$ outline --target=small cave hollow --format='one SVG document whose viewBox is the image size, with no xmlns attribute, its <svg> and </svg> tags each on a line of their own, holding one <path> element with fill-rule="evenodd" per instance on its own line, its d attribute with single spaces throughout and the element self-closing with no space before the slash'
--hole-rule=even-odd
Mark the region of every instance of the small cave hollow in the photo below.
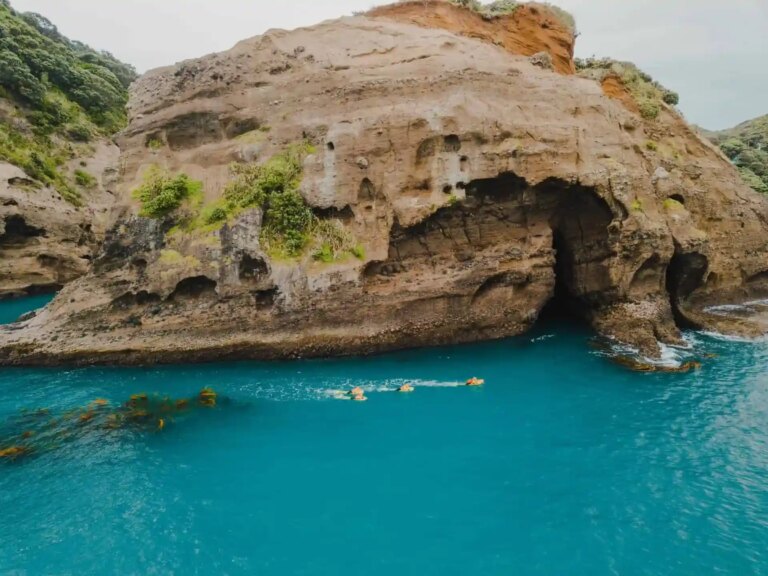
<svg viewBox="0 0 768 576">
<path fill-rule="evenodd" d="M 161 302 L 161 299 L 159 295 L 144 290 L 136 292 L 130 292 L 126 293 L 112 301 L 112 307 L 116 309 L 127 309 L 135 307 L 140 307 Z"/>
<path fill-rule="evenodd" d="M 4 227 L 5 231 L 0 236 L 0 245 L 11 246 L 23 245 L 29 240 L 33 238 L 40 237 L 45 235 L 45 230 L 29 225 L 23 217 L 19 215 L 11 215 L 5 218 Z"/>
<path fill-rule="evenodd" d="M 459 152 L 462 146 L 460 138 L 454 134 L 444 136 L 443 147 L 444 152 Z"/>
<path fill-rule="evenodd" d="M 171 300 L 194 300 L 208 297 L 211 298 L 216 296 L 217 282 L 205 276 L 195 276 L 183 280 L 178 283 L 169 298 Z"/>
<path fill-rule="evenodd" d="M 246 254 L 241 258 L 239 265 L 238 272 L 239 280 L 252 283 L 257 283 L 269 275 L 269 267 L 263 259 L 251 257 L 250 255 Z"/>
<path fill-rule="evenodd" d="M 680 328 L 697 328 L 683 314 L 681 308 L 696 289 L 700 288 L 704 283 L 708 271 L 709 265 L 707 257 L 701 253 L 695 252 L 685 253 L 676 245 L 675 252 L 667 268 L 666 279 L 666 288 L 669 295 L 673 313 L 676 322 Z"/>
</svg>

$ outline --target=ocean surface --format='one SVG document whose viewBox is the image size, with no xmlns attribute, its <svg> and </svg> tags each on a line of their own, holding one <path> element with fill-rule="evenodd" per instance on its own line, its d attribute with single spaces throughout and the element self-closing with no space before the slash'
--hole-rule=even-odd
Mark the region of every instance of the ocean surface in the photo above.
<svg viewBox="0 0 768 576">
<path fill-rule="evenodd" d="M 40 414 L 76 431 L 24 458 L 0 460 L 0 574 L 7 575 L 387 575 L 768 575 L 768 343 L 734 341 L 701 334 L 688 334 L 691 351 L 667 350 L 670 360 L 707 356 L 701 371 L 684 374 L 640 374 L 615 365 L 594 347 L 586 328 L 549 322 L 525 337 L 487 344 L 405 352 L 373 358 L 285 363 L 244 363 L 140 369 L 0 369 L 0 447 Z M 139 392 L 194 398 L 207 385 L 220 394 L 216 408 L 199 408 L 159 426 L 112 430 L 79 423 L 75 410 L 98 398 L 117 406 Z M 343 401 L 336 392 L 358 385 L 365 388 L 368 402 Z M 0 317 L 19 315 L 22 302 L 0 304 Z M 461 384 L 472 375 L 486 379 L 485 387 L 471 389 Z M 405 381 L 416 385 L 414 394 L 398 394 L 392 390 Z"/>
</svg>

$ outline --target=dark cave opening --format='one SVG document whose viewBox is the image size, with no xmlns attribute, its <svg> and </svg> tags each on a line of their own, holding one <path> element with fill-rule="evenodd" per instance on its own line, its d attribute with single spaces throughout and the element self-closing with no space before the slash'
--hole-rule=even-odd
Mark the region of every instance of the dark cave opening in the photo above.
<svg viewBox="0 0 768 576">
<path fill-rule="evenodd" d="M 28 224 L 22 216 L 18 215 L 11 215 L 5 218 L 4 227 L 5 231 L 0 236 L 0 245 L 13 246 L 17 246 L 24 245 L 29 239 L 37 237 L 44 236 L 45 231 Z"/>
<path fill-rule="evenodd" d="M 681 309 L 687 300 L 695 290 L 703 285 L 708 269 L 708 260 L 706 256 L 697 252 L 685 253 L 676 245 L 675 252 L 667 268 L 666 277 L 666 289 L 669 296 L 674 319 L 678 327 L 685 329 L 696 329 L 701 328 L 688 319 Z"/>
<path fill-rule="evenodd" d="M 573 289 L 573 252 L 569 250 L 567 242 L 563 236 L 558 230 L 553 230 L 553 247 L 556 253 L 555 272 L 555 286 L 553 296 L 545 306 L 539 316 L 540 321 L 547 323 L 558 322 L 563 322 L 571 324 L 580 324 L 586 321 L 584 305 L 576 295 Z"/>
<path fill-rule="evenodd" d="M 555 256 L 555 285 L 552 297 L 540 314 L 540 319 L 546 321 L 563 321 L 571 323 L 584 323 L 589 321 L 592 312 L 612 291 L 608 260 L 612 254 L 608 231 L 613 215 L 608 205 L 591 189 L 576 185 L 570 185 L 558 180 L 548 180 L 538 187 L 546 206 L 551 202 L 554 206 L 550 220 L 553 248 Z"/>
</svg>

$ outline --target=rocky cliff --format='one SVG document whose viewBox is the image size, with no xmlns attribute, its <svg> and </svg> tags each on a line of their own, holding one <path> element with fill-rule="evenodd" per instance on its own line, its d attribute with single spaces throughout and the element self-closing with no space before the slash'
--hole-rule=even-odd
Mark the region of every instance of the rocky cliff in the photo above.
<svg viewBox="0 0 768 576">
<path fill-rule="evenodd" d="M 0 0 L 0 299 L 33 293 L 55 291 L 69 281 L 86 273 L 108 222 L 108 210 L 114 199 L 109 190 L 116 181 L 119 153 L 109 136 L 124 126 L 128 84 L 135 78 L 134 70 L 111 56 L 63 36 L 52 23 L 39 14 L 16 12 L 6 0 Z"/>
<path fill-rule="evenodd" d="M 24 324 L 0 329 L 0 362 L 6 364 L 162 362 L 369 353 L 399 348 L 507 337 L 527 331 L 552 299 L 564 301 L 600 331 L 654 355 L 658 341 L 678 343 L 680 325 L 710 327 L 754 334 L 766 328 L 756 323 L 707 313 L 710 304 L 745 300 L 768 292 L 766 199 L 750 190 L 720 151 L 689 128 L 673 108 L 662 102 L 644 118 L 620 78 L 589 79 L 572 75 L 561 60 L 573 51 L 573 34 L 564 34 L 542 7 L 492 22 L 450 4 L 418 1 L 289 32 L 276 30 L 238 44 L 232 50 L 147 73 L 132 87 L 129 128 L 121 135 L 121 203 L 113 212 L 114 225 L 90 273 L 69 285 L 46 311 Z M 517 36 L 516 19 L 543 18 L 521 54 L 517 43 L 473 32 L 475 26 L 509 26 L 505 38 Z M 551 47 L 554 69 L 527 54 Z M 440 26 L 413 19 L 418 10 L 440 14 Z"/>
</svg>

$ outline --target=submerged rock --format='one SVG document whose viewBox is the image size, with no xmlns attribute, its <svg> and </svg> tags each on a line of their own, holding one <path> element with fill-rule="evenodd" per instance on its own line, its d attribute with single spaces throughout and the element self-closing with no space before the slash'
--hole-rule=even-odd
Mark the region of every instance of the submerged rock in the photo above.
<svg viewBox="0 0 768 576">
<path fill-rule="evenodd" d="M 707 313 L 704 307 L 768 292 L 768 200 L 748 189 L 722 153 L 692 130 L 672 107 L 660 102 L 656 119 L 643 119 L 616 77 L 611 85 L 572 75 L 573 34 L 540 8 L 488 21 L 447 3 L 407 2 L 293 31 L 275 31 L 241 42 L 231 50 L 147 73 L 132 87 L 129 128 L 121 135 L 121 201 L 102 252 L 88 275 L 69 285 L 52 305 L 20 330 L 0 329 L 0 364 L 143 363 L 362 354 L 409 347 L 508 337 L 528 331 L 551 299 L 562 297 L 598 330 L 654 356 L 659 342 L 679 343 L 678 324 L 756 333 L 760 326 Z M 216 214 L 234 162 L 264 162 L 302 139 L 314 146 L 303 162 L 300 193 L 316 219 L 354 247 L 340 259 L 324 244 L 288 258 L 270 247 L 261 208 Z M 155 219 L 143 217 L 132 193 L 153 163 L 204 182 L 203 197 L 215 224 L 193 227 L 181 212 Z M 556 73 L 530 64 L 528 55 L 550 52 Z M 507 30 L 498 46 L 491 31 Z"/>
</svg>

